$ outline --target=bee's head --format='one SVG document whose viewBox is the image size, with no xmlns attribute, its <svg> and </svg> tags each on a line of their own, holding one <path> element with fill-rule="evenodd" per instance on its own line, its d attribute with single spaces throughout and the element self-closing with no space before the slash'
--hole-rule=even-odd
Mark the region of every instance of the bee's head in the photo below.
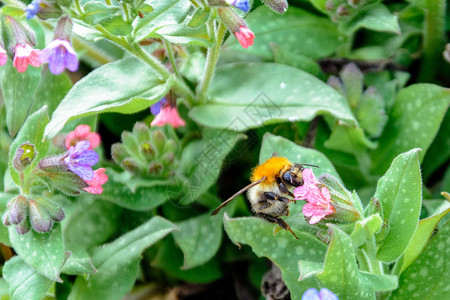
<svg viewBox="0 0 450 300">
<path fill-rule="evenodd" d="M 299 164 L 293 164 L 291 168 L 285 172 L 283 173 L 281 177 L 285 184 L 288 184 L 292 186 L 297 187 L 303 185 L 303 183 L 302 172 L 304 168 Z"/>
</svg>

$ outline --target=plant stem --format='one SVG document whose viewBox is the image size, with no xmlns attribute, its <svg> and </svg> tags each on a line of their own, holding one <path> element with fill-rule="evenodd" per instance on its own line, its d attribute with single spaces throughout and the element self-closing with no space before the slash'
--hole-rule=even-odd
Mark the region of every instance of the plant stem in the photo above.
<svg viewBox="0 0 450 300">
<path fill-rule="evenodd" d="M 444 50 L 445 40 L 445 22 L 446 0 L 426 0 L 425 19 L 425 23 L 423 41 L 423 59 L 420 71 L 419 81 L 432 82 L 436 81 L 436 76 L 438 72 L 439 68 L 441 68 L 442 54 Z"/>
<path fill-rule="evenodd" d="M 74 0 L 75 6 L 77 10 L 79 15 L 83 15 L 83 13 L 79 0 L 75 0 L 75 2 Z"/>
<path fill-rule="evenodd" d="M 164 41 L 164 46 L 165 46 L 169 61 L 171 63 L 173 71 L 180 80 L 182 80 L 182 78 L 179 72 L 175 59 L 172 49 L 171 45 L 166 41 Z"/>
<path fill-rule="evenodd" d="M 126 23 L 127 21 L 128 23 L 131 19 L 131 15 L 130 12 L 128 8 L 128 4 L 124 2 L 122 2 L 122 6 L 124 13 Z"/>
<path fill-rule="evenodd" d="M 376 254 L 377 250 L 376 246 L 375 237 L 372 237 L 372 239 L 369 239 L 365 245 L 365 248 L 368 260 L 370 266 L 371 272 L 378 275 L 382 275 L 383 271 L 380 263 L 376 258 Z"/>
<path fill-rule="evenodd" d="M 227 29 L 225 25 L 221 22 L 219 22 L 219 25 L 215 34 L 214 44 L 213 47 L 208 49 L 206 66 L 205 67 L 204 77 L 198 87 L 197 94 L 204 102 L 205 99 L 205 94 L 208 89 L 212 79 L 219 54 L 221 45 L 225 35 Z M 210 20 L 208 25 L 210 29 L 212 29 L 214 20 Z"/>
</svg>

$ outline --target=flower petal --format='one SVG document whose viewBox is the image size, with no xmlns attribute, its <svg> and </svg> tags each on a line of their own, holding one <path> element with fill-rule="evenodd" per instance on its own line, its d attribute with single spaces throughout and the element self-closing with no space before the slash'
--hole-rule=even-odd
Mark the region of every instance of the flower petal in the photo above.
<svg viewBox="0 0 450 300">
<path fill-rule="evenodd" d="M 301 299 L 302 300 L 321 300 L 319 295 L 319 291 L 318 290 L 314 288 L 309 288 L 311 289 L 306 290 L 303 295 Z"/>
</svg>

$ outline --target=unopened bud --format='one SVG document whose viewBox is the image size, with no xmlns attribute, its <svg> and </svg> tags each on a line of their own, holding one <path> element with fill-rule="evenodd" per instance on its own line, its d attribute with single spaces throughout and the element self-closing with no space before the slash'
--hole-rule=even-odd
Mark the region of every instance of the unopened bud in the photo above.
<svg viewBox="0 0 450 300">
<path fill-rule="evenodd" d="M 365 214 L 368 215 L 379 214 L 381 218 L 383 218 L 383 214 L 382 205 L 380 201 L 376 198 L 372 198 L 367 207 L 366 210 Z"/>
<path fill-rule="evenodd" d="M 1 23 L 2 27 L 2 37 L 5 45 L 4 46 L 11 58 L 14 57 L 16 46 L 19 44 L 23 46 L 27 44 L 33 47 L 36 45 L 36 39 L 33 31 L 25 27 L 19 23 L 11 16 L 7 16 L 3 18 Z"/>
<path fill-rule="evenodd" d="M 30 223 L 28 219 L 29 218 L 24 218 L 19 224 L 15 226 L 16 231 L 19 235 L 23 235 L 29 232 L 30 228 Z"/>
<path fill-rule="evenodd" d="M 351 6 L 356 7 L 361 3 L 361 0 L 348 0 L 348 2 Z"/>
<path fill-rule="evenodd" d="M 128 154 L 124 145 L 120 143 L 115 143 L 117 144 L 113 144 L 111 148 L 111 155 L 115 163 L 120 165 L 124 159 L 128 156 Z"/>
<path fill-rule="evenodd" d="M 159 154 L 163 153 L 164 149 L 164 146 L 166 142 L 166 138 L 164 134 L 161 130 L 155 130 L 152 135 L 152 141 L 158 153 Z"/>
<path fill-rule="evenodd" d="M 136 136 L 137 140 L 141 142 L 144 141 L 148 141 L 151 139 L 149 127 L 144 123 L 142 122 L 136 122 L 134 126 L 132 131 L 135 136 Z"/>
<path fill-rule="evenodd" d="M 390 229 L 390 227 L 387 219 L 385 219 L 380 230 L 375 236 L 376 242 L 379 243 L 383 242 L 388 234 Z"/>
<path fill-rule="evenodd" d="M 39 205 L 43 207 L 54 221 L 61 221 L 65 218 L 65 214 L 62 208 L 54 203 L 44 198 L 40 198 L 37 200 L 39 203 Z"/>
<path fill-rule="evenodd" d="M 163 168 L 163 166 L 158 162 L 153 162 L 149 164 L 148 170 L 149 174 L 154 175 L 159 175 L 161 172 Z"/>
<path fill-rule="evenodd" d="M 286 0 L 263 0 L 264 4 L 266 5 L 274 11 L 280 14 L 284 14 L 287 10 L 288 8 L 288 4 Z"/>
<path fill-rule="evenodd" d="M 175 156 L 174 152 L 168 152 L 170 153 L 166 153 L 162 158 L 162 162 L 165 166 L 166 165 L 172 164 L 175 158 Z"/>
<path fill-rule="evenodd" d="M 138 173 L 139 171 L 139 166 L 135 160 L 131 158 L 127 158 L 123 160 L 121 164 L 122 168 L 132 173 Z"/>
<path fill-rule="evenodd" d="M 168 152 L 172 151 L 175 152 L 177 149 L 177 144 L 175 140 L 168 140 L 166 144 L 165 143 L 164 152 Z"/>
<path fill-rule="evenodd" d="M 142 155 L 148 159 L 153 159 L 155 156 L 155 150 L 149 142 L 142 142 L 139 148 L 140 151 Z"/>
<path fill-rule="evenodd" d="M 342 17 L 344 16 L 348 16 L 350 13 L 350 12 L 347 5 L 343 4 L 339 6 L 336 11 L 337 14 Z"/>
<path fill-rule="evenodd" d="M 230 31 L 234 33 L 240 31 L 240 27 L 248 27 L 246 22 L 232 9 L 227 7 L 223 7 L 218 9 L 218 13 L 220 18 Z"/>
<path fill-rule="evenodd" d="M 28 203 L 26 198 L 24 196 L 20 195 L 11 200 L 8 204 L 9 208 L 8 210 L 9 212 L 9 219 L 10 223 L 16 225 L 20 223 L 25 217 L 26 219 L 27 211 L 27 207 Z"/>
<path fill-rule="evenodd" d="M 71 19 L 67 16 L 65 16 L 60 18 L 55 29 L 54 39 L 56 39 L 70 41 L 70 39 L 72 31 L 72 23 Z"/>
<path fill-rule="evenodd" d="M 30 165 L 31 162 L 35 156 L 35 150 L 33 145 L 29 143 L 24 143 L 17 149 L 13 160 L 13 165 L 18 171 L 22 171 L 26 166 Z"/>
<path fill-rule="evenodd" d="M 30 222 L 32 227 L 36 232 L 43 233 L 48 231 L 52 228 L 53 224 L 53 221 L 46 209 L 40 205 L 40 203 L 34 200 L 30 200 L 29 202 L 29 206 Z"/>
</svg>

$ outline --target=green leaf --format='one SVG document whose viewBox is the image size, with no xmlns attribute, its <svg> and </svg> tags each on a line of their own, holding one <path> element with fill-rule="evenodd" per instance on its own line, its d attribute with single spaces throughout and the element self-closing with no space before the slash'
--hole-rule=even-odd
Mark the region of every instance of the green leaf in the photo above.
<svg viewBox="0 0 450 300">
<path fill-rule="evenodd" d="M 377 213 L 376 215 L 372 215 L 368 217 L 361 221 L 356 222 L 354 231 L 350 235 L 354 246 L 357 248 L 373 237 L 374 234 L 380 230 L 383 221 Z"/>
<path fill-rule="evenodd" d="M 295 232 L 299 239 L 295 239 L 291 233 L 285 230 L 281 231 L 274 236 L 273 231 L 275 225 L 261 219 L 252 217 L 244 218 L 229 218 L 225 213 L 224 220 L 225 230 L 232 241 L 236 244 L 242 243 L 250 245 L 254 253 L 259 257 L 263 256 L 268 258 L 280 268 L 283 279 L 290 291 L 292 299 L 300 299 L 304 291 L 310 287 L 311 281 L 309 280 L 298 281 L 300 273 L 298 267 L 298 261 L 303 259 L 314 262 L 323 262 L 323 258 L 326 250 L 326 246 L 312 236 L 302 232 Z"/>
<path fill-rule="evenodd" d="M 40 274 L 54 281 L 62 282 L 60 275 L 61 269 L 64 263 L 64 249 L 62 237 L 61 226 L 57 222 L 52 230 L 43 234 L 37 233 L 33 230 L 30 230 L 26 235 L 19 235 L 13 226 L 9 226 L 10 239 L 14 249 L 25 262 L 36 270 Z"/>
<path fill-rule="evenodd" d="M 438 131 L 440 125 L 450 103 L 450 90 L 445 88 L 430 84 L 414 84 L 400 91 L 389 115 L 388 123 L 385 128 L 379 140 L 379 146 L 372 155 L 373 167 L 375 172 L 381 173 L 389 167 L 389 163 L 395 156 L 412 148 L 418 147 L 423 150 L 418 156 L 422 160 L 427 150 Z"/>
<path fill-rule="evenodd" d="M 137 18 L 133 24 L 135 36 L 135 40 L 139 41 L 145 38 L 154 31 L 167 25 L 178 24 L 182 22 L 187 16 L 189 12 L 191 5 L 190 1 L 182 0 L 167 0 L 163 1 L 157 1 L 152 2 L 153 10 L 145 15 L 143 19 Z"/>
<path fill-rule="evenodd" d="M 259 162 L 263 163 L 272 156 L 273 152 L 277 152 L 278 156 L 286 158 L 292 162 L 299 163 L 311 164 L 319 166 L 319 168 L 313 170 L 317 178 L 323 173 L 329 174 L 339 179 L 340 177 L 332 164 L 324 154 L 316 150 L 300 146 L 282 137 L 273 135 L 269 133 L 266 133 L 263 138 L 262 146 L 260 151 Z"/>
<path fill-rule="evenodd" d="M 101 25 L 102 25 L 111 33 L 118 36 L 125 36 L 131 33 L 133 29 L 133 27 L 127 22 L 123 19 L 121 15 L 117 15 L 113 16 L 109 16 L 101 21 Z"/>
<path fill-rule="evenodd" d="M 364 131 L 359 127 L 355 126 L 351 126 L 336 124 L 334 127 L 329 139 L 324 143 L 324 146 L 330 149 L 336 150 L 352 154 L 358 157 L 360 155 L 369 149 L 374 149 L 376 146 L 376 144 L 365 137 Z"/>
<path fill-rule="evenodd" d="M 387 220 L 389 228 L 389 232 L 379 248 L 377 254 L 377 259 L 386 262 L 391 262 L 399 258 L 407 247 L 417 227 L 421 207 L 422 197 L 422 185 L 418 154 L 419 149 L 414 149 L 402 154 L 395 158 L 391 166 L 384 176 L 378 181 L 376 193 L 374 197 L 378 199 L 382 205 L 383 215 Z"/>
<path fill-rule="evenodd" d="M 274 58 L 274 62 L 278 64 L 284 64 L 289 65 L 316 76 L 320 75 L 321 71 L 320 67 L 318 63 L 312 59 L 306 56 L 298 54 L 294 54 L 286 50 L 281 46 L 276 44 L 272 44 L 271 48 L 272 48 Z"/>
<path fill-rule="evenodd" d="M 107 202 L 102 201 L 93 197 L 84 197 L 77 199 L 79 205 L 77 210 L 72 213 L 63 223 L 63 234 L 66 250 L 72 253 L 63 268 L 63 272 L 67 274 L 84 274 L 96 272 L 89 254 L 88 250 L 106 241 L 117 231 L 120 214 L 122 210 L 116 206 Z"/>
<path fill-rule="evenodd" d="M 61 101 L 72 87 L 72 83 L 69 77 L 66 73 L 62 73 L 59 75 L 54 75 L 47 69 L 49 68 L 44 68 L 43 70 L 41 79 L 34 95 L 33 106 L 32 104 L 31 112 L 41 109 L 45 105 L 47 105 L 47 110 L 49 115 L 51 115 Z"/>
<path fill-rule="evenodd" d="M 218 68 L 209 92 L 210 98 L 206 105 L 200 105 L 193 108 L 189 114 L 193 119 L 203 125 L 216 128 L 223 128 L 240 131 L 261 126 L 267 124 L 288 121 L 310 121 L 317 115 L 331 115 L 347 123 L 354 124 L 355 120 L 345 99 L 331 87 L 310 74 L 289 66 L 270 63 L 240 63 L 236 64 L 229 64 Z"/>
<path fill-rule="evenodd" d="M 35 156 L 30 165 L 25 169 L 29 171 L 37 165 L 39 161 L 47 155 L 49 145 L 49 141 L 43 141 L 43 135 L 45 127 L 48 124 L 49 120 L 47 113 L 46 107 L 43 107 L 29 116 L 11 146 L 9 156 L 9 171 L 14 181 L 17 185 L 21 184 L 19 173 L 13 166 L 13 161 L 17 150 L 22 144 L 27 142 L 33 145 L 34 147 Z"/>
<path fill-rule="evenodd" d="M 276 14 L 268 8 L 264 6 L 260 6 L 254 10 L 246 19 L 249 28 L 251 28 L 255 35 L 254 44 L 247 49 L 242 48 L 236 38 L 232 34 L 226 42 L 227 51 L 231 50 L 259 56 L 265 59 L 272 59 L 272 52 L 270 48 L 270 43 L 275 43 L 283 46 L 289 52 L 306 56 L 315 59 L 328 56 L 335 52 L 340 45 L 345 42 L 345 37 L 340 35 L 336 25 L 327 18 L 317 16 L 299 8 L 292 7 L 283 15 Z"/>
<path fill-rule="evenodd" d="M 449 208 L 435 215 L 420 221 L 417 229 L 412 238 L 410 243 L 404 253 L 402 259 L 398 261 L 396 266 L 394 270 L 399 270 L 398 274 L 402 273 L 408 266 L 412 264 L 425 248 L 430 238 L 436 229 L 439 222 L 450 212 L 450 208 Z"/>
<path fill-rule="evenodd" d="M 112 15 L 119 11 L 119 7 L 110 5 L 106 5 L 106 4 L 99 1 L 88 1 L 83 7 L 83 13 L 84 11 L 83 17 L 84 21 L 93 25 L 97 24 L 108 18 Z"/>
<path fill-rule="evenodd" d="M 394 291 L 390 299 L 436 299 L 445 298 L 448 293 L 448 279 L 450 276 L 450 261 L 448 258 L 450 254 L 450 222 L 447 222 L 433 238 L 428 245 L 420 255 L 401 275 L 399 281 L 399 288 Z"/>
<path fill-rule="evenodd" d="M 52 118 L 45 131 L 45 138 L 53 138 L 63 127 L 66 122 L 72 119 L 104 112 L 134 113 L 142 110 L 148 107 L 160 99 L 166 93 L 170 86 L 169 82 L 162 82 L 157 76 L 152 69 L 139 59 L 133 57 L 129 57 L 115 62 L 106 64 L 96 69 L 75 84 L 54 112 Z"/>
<path fill-rule="evenodd" d="M 159 37 L 173 44 L 190 45 L 195 45 L 205 47 L 210 47 L 212 44 L 212 40 L 210 39 L 206 25 L 201 26 L 193 28 L 187 27 L 185 23 L 177 25 L 168 25 L 161 28 L 156 31 L 154 35 L 150 35 L 147 37 L 153 37 L 151 36 Z"/>
<path fill-rule="evenodd" d="M 102 199 L 128 209 L 140 211 L 147 211 L 160 205 L 167 201 L 172 194 L 171 194 L 169 186 L 169 181 L 163 180 L 152 180 L 140 181 L 133 180 L 134 175 L 128 172 L 118 173 L 111 169 L 107 169 L 106 173 L 108 174 L 109 178 L 108 182 L 103 185 L 103 193 L 98 197 Z"/>
<path fill-rule="evenodd" d="M 0 243 L 1 243 L 7 246 L 11 246 L 11 243 L 9 239 L 9 234 L 8 227 L 3 224 L 1 221 L 0 226 Z M 3 215 L 3 214 L 6 210 L 8 201 L 17 195 L 14 194 L 9 194 L 1 192 L 0 193 L 0 214 Z"/>
<path fill-rule="evenodd" d="M 398 17 L 389 11 L 389 10 L 384 4 L 378 3 L 379 4 L 372 5 L 358 12 L 357 16 L 350 21 L 346 29 L 353 32 L 360 28 L 364 28 L 376 31 L 387 32 L 395 33 L 399 35 L 401 34 L 401 30 L 398 21 Z"/>
<path fill-rule="evenodd" d="M 360 272 L 361 275 L 370 281 L 371 284 L 375 291 L 388 291 L 395 290 L 398 286 L 398 278 L 397 276 L 389 275 L 379 275 L 371 273 L 364 272 Z"/>
<path fill-rule="evenodd" d="M 387 121 L 386 113 L 384 107 L 384 102 L 382 96 L 373 88 L 369 88 L 363 94 L 357 108 L 356 116 L 359 122 L 359 125 L 368 133 L 369 137 L 376 138 L 380 136 L 385 125 Z"/>
<path fill-rule="evenodd" d="M 325 262 L 324 271 L 316 276 L 325 286 L 336 294 L 340 300 L 353 299 L 375 299 L 375 294 L 373 288 L 368 280 L 365 279 L 360 273 L 357 266 L 355 254 L 351 239 L 351 238 L 335 225 L 329 225 L 329 227 L 333 232 L 333 236 L 326 255 Z"/>
<path fill-rule="evenodd" d="M 131 289 L 138 274 L 138 268 L 141 254 L 144 250 L 152 245 L 172 231 L 177 229 L 175 225 L 159 216 L 155 216 L 150 220 L 133 230 L 120 237 L 111 243 L 97 247 L 92 252 L 92 258 L 94 266 L 98 269 L 98 273 L 91 275 L 86 279 L 80 276 L 78 276 L 74 284 L 72 292 L 68 299 L 120 299 Z"/>
<path fill-rule="evenodd" d="M 31 300 L 39 300 L 43 298 L 48 290 L 52 285 L 53 281 L 41 275 L 28 265 L 26 263 L 20 256 L 15 256 L 6 262 L 3 268 L 2 273 L 5 279 L 9 284 L 9 293 L 12 300 L 20 300 L 24 299 Z"/>
<path fill-rule="evenodd" d="M 204 7 L 199 7 L 201 8 L 197 8 L 195 12 L 190 19 L 188 23 L 188 26 L 191 27 L 198 27 L 205 24 L 208 20 L 210 16 L 211 12 L 211 9 L 208 7 L 202 8 Z"/>
<path fill-rule="evenodd" d="M 39 82 L 40 76 L 40 68 L 29 66 L 25 73 L 20 73 L 15 69 L 13 68 L 12 63 L 9 61 L 3 68 L 4 68 L 1 80 L 1 88 L 6 109 L 6 125 L 11 136 L 15 136 L 26 119 L 33 100 L 33 95 Z"/>
<path fill-rule="evenodd" d="M 203 132 L 203 139 L 197 142 L 194 142 L 184 149 L 182 159 L 186 164 L 185 168 L 193 168 L 183 175 L 188 177 L 185 179 L 175 177 L 176 183 L 175 190 L 170 190 L 174 197 L 176 194 L 177 201 L 183 205 L 187 205 L 192 203 L 196 200 L 215 183 L 219 175 L 226 156 L 231 153 L 237 142 L 243 139 L 245 135 L 236 133 L 231 131 L 206 128 Z"/>
<path fill-rule="evenodd" d="M 184 264 L 181 269 L 190 269 L 194 267 L 199 266 L 210 260 L 217 252 L 220 246 L 222 238 L 222 224 L 223 214 L 212 216 L 208 213 L 175 224 L 181 230 L 173 233 L 175 241 L 184 253 Z"/>
</svg>

